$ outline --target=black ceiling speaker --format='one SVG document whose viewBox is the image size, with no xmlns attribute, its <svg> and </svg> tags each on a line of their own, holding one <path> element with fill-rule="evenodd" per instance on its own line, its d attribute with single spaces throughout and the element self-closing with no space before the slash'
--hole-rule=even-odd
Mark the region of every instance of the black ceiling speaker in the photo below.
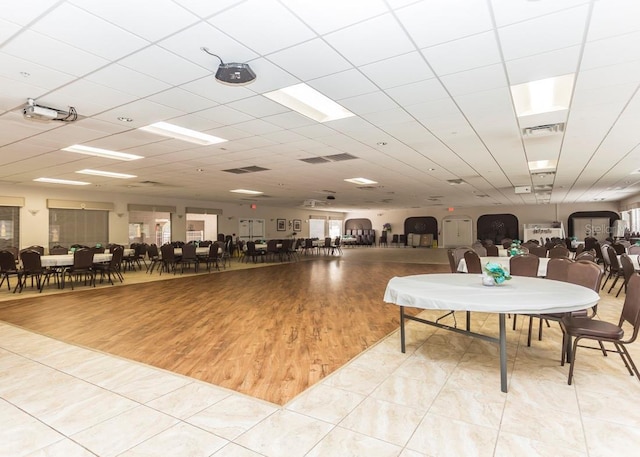
<svg viewBox="0 0 640 457">
<path fill-rule="evenodd" d="M 200 49 L 208 54 L 220 59 L 220 64 L 216 72 L 215 77 L 219 82 L 230 85 L 245 85 L 255 81 L 256 75 L 247 63 L 224 63 L 219 56 L 210 52 L 205 46 Z"/>
</svg>

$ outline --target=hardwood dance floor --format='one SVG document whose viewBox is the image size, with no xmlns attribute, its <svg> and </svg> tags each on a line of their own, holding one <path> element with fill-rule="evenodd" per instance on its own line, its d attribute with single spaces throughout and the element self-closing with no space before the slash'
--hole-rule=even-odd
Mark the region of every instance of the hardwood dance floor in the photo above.
<svg viewBox="0 0 640 457">
<path fill-rule="evenodd" d="M 278 404 L 283 404 L 336 369 L 398 327 L 398 308 L 381 301 L 388 279 L 394 276 L 448 271 L 448 265 L 435 265 L 375 262 L 348 262 L 336 257 L 207 275 L 189 276 L 163 281 L 95 289 L 3 302 L 0 307 L 0 320 L 71 343 L 81 345 L 199 379 Z"/>
</svg>

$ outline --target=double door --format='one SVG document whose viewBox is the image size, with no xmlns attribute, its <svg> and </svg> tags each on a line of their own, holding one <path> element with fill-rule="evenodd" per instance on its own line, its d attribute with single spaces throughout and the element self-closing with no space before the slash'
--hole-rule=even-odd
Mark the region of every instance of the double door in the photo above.
<svg viewBox="0 0 640 457">
<path fill-rule="evenodd" d="M 455 218 L 445 219 L 442 226 L 443 244 L 444 247 L 452 247 L 469 246 L 473 243 L 472 226 L 472 222 L 471 218 L 465 218 Z"/>
</svg>

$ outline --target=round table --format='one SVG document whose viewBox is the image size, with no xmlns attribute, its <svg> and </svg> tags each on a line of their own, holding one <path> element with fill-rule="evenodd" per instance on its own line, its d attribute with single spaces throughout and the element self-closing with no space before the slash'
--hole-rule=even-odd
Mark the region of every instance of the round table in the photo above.
<svg viewBox="0 0 640 457">
<path fill-rule="evenodd" d="M 456 332 L 466 334 L 500 344 L 501 390 L 507 393 L 505 314 L 519 314 L 561 313 L 587 309 L 596 304 L 600 297 L 594 290 L 585 287 L 565 282 L 529 277 L 514 277 L 500 285 L 492 286 L 482 286 L 481 276 L 476 274 L 431 274 L 395 277 L 388 282 L 383 301 L 400 306 L 401 351 L 405 353 L 405 319 L 413 320 Z M 469 327 L 465 330 L 405 314 L 404 307 L 458 311 L 498 313 L 499 317 L 500 335 L 498 339 L 482 334 L 471 332 Z"/>
</svg>

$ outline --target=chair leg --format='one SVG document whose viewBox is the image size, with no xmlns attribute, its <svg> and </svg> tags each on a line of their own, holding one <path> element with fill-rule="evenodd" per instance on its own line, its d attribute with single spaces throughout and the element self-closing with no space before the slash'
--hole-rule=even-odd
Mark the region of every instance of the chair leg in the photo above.
<svg viewBox="0 0 640 457">
<path fill-rule="evenodd" d="M 576 337 L 573 343 L 572 350 L 571 354 L 568 355 L 569 358 L 570 368 L 568 376 L 568 385 L 571 385 L 572 381 L 573 373 L 575 365 L 576 354 L 578 345 L 579 337 Z"/>
<path fill-rule="evenodd" d="M 631 375 L 635 374 L 636 378 L 640 381 L 640 374 L 634 362 L 626 348 L 624 344 L 617 343 L 616 346 L 619 346 L 620 354 Z M 626 357 L 626 362 L 624 357 L 622 355 L 623 352 Z"/>
</svg>

